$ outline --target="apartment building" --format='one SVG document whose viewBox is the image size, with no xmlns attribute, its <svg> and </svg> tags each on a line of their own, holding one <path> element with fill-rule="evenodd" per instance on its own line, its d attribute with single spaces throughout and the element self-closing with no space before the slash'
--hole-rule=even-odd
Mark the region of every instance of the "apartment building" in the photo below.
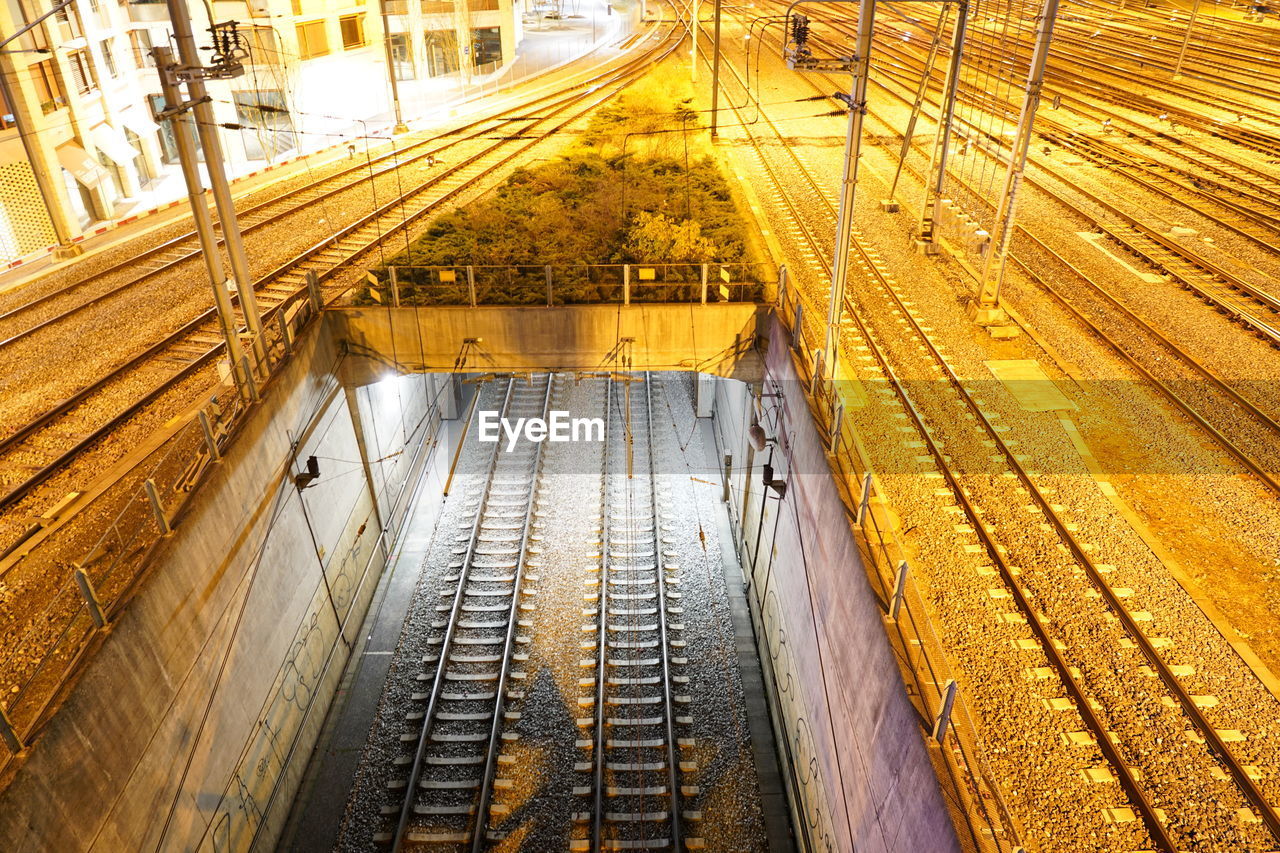
<svg viewBox="0 0 1280 853">
<path fill-rule="evenodd" d="M 163 0 L 76 0 L 0 50 L 0 71 L 6 85 L 0 91 L 0 244 L 0 263 L 8 263 L 55 245 L 59 233 L 72 238 L 101 221 L 115 219 L 183 195 L 172 129 L 152 118 L 161 105 L 159 78 L 149 54 L 152 47 L 169 43 L 171 28 Z M 190 7 L 198 43 L 207 44 L 208 7 L 218 22 L 236 21 L 246 53 L 244 75 L 208 84 L 217 121 L 240 128 L 220 130 L 230 173 L 243 173 L 303 150 L 317 150 L 386 125 L 392 112 L 387 56 L 400 86 L 406 121 L 422 113 L 448 88 L 477 75 L 491 73 L 514 57 L 521 30 L 519 10 L 508 0 L 213 0 Z M 0 0 L 0 41 L 53 8 L 50 0 Z"/>
</svg>

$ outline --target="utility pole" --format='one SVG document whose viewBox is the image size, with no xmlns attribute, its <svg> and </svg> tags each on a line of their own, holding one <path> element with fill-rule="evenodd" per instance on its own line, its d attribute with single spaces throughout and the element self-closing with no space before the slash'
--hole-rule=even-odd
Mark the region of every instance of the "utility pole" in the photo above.
<svg viewBox="0 0 1280 853">
<path fill-rule="evenodd" d="M 1035 46 L 1029 69 L 1017 132 L 1010 154 L 1010 160 L 993 230 L 994 243 L 985 264 L 978 302 L 971 303 L 970 314 L 980 325 L 999 325 L 1005 320 L 1005 313 L 998 302 L 1012 230 L 1017 196 L 1032 136 L 1032 129 L 1041 94 L 1046 63 L 1059 4 L 1059 0 L 1045 0 L 1038 22 Z"/>
<path fill-rule="evenodd" d="M 846 140 L 841 192 L 836 225 L 836 242 L 831 284 L 826 342 L 826 349 L 830 378 L 834 380 L 838 375 L 840 327 L 847 282 L 847 270 L 854 217 L 854 206 L 863 122 L 866 111 L 866 100 L 876 0 L 860 0 L 857 41 L 852 64 L 852 86 L 848 97 L 849 119 Z"/>
<path fill-rule="evenodd" d="M 936 130 L 928 175 L 933 181 L 925 184 L 925 196 L 921 211 L 919 248 L 922 252 L 928 254 L 936 252 L 937 242 L 934 230 L 940 217 L 948 154 L 961 68 L 964 39 L 968 14 L 967 0 L 959 0 L 958 9 L 951 47 L 951 56 L 944 88 L 942 110 Z"/>
<path fill-rule="evenodd" d="M 178 148 L 180 165 L 187 188 L 191 210 L 210 282 L 232 372 L 243 397 L 247 400 L 251 398 L 249 387 L 250 377 L 245 376 L 243 370 L 244 358 L 235 323 L 235 317 L 214 229 L 197 168 L 196 151 L 190 125 L 190 117 L 184 107 L 175 74 L 169 73 L 177 68 L 171 49 L 167 47 L 156 47 L 150 52 L 160 74 L 165 110 L 155 118 L 169 121 Z"/>
<path fill-rule="evenodd" d="M 940 5 L 940 10 L 909 118 L 904 132 L 897 166 L 886 199 L 881 200 L 881 207 L 886 212 L 898 212 L 899 204 L 896 199 L 896 192 L 904 164 L 909 155 L 916 125 L 920 116 L 936 62 L 949 13 L 950 8 L 945 2 Z"/>
<path fill-rule="evenodd" d="M 1174 78 L 1176 79 L 1181 76 L 1184 59 L 1188 49 L 1191 33 L 1197 17 L 1200 4 L 1200 0 L 1194 0 L 1191 14 L 1187 26 L 1184 38 L 1174 70 Z"/>
<path fill-rule="evenodd" d="M 692 37 L 691 60 L 691 81 L 696 83 L 697 76 L 699 8 L 699 0 L 693 0 L 692 7 L 691 35 Z"/>
<path fill-rule="evenodd" d="M 251 336 L 251 343 L 255 362 L 265 368 L 266 351 L 264 331 L 229 185 L 225 172 L 223 152 L 217 124 L 204 81 L 208 78 L 230 78 L 244 72 L 238 62 L 229 63 L 225 68 L 216 65 L 207 69 L 202 66 L 193 33 L 186 0 L 166 0 L 181 65 L 173 69 L 176 82 L 185 82 L 204 154 L 206 168 L 243 313 Z"/>
<path fill-rule="evenodd" d="M 67 260 L 83 253 L 83 246 L 72 242 L 71 227 L 57 191 L 52 166 L 37 143 L 31 113 L 26 102 L 8 81 L 17 79 L 16 68 L 8 52 L 4 47 L 37 27 L 48 17 L 63 9 L 71 0 L 53 4 L 53 8 L 0 42 L 0 92 L 12 113 L 24 151 L 46 209 L 57 244 L 51 252 L 54 261 Z"/>
<path fill-rule="evenodd" d="M 711 120 L 711 129 L 710 133 L 712 140 L 718 136 L 718 114 L 719 84 L 721 53 L 721 24 L 722 0 L 714 0 L 714 34 L 713 57 L 712 99 Z"/>
<path fill-rule="evenodd" d="M 409 131 L 403 120 L 399 95 L 397 73 L 391 45 L 389 25 L 389 17 L 387 9 L 387 0 L 379 0 L 379 5 L 383 31 L 384 48 L 392 96 L 395 119 L 393 134 L 400 134 Z"/>
</svg>

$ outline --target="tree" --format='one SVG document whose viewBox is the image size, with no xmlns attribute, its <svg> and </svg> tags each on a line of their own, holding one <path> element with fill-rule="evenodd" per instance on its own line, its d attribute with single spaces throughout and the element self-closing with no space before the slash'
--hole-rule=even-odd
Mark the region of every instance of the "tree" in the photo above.
<svg viewBox="0 0 1280 853">
<path fill-rule="evenodd" d="M 704 263 L 716 260 L 717 250 L 715 243 L 701 234 L 701 224 L 688 219 L 677 222 L 660 213 L 654 214 L 643 210 L 637 216 L 627 235 L 624 247 L 625 256 L 631 261 L 657 263 Z"/>
</svg>

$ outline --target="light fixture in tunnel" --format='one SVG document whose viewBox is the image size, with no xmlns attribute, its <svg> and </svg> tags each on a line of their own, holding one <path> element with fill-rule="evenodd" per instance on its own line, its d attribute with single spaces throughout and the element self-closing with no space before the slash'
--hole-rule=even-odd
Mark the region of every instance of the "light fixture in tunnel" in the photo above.
<svg viewBox="0 0 1280 853">
<path fill-rule="evenodd" d="M 752 424 L 748 431 L 748 440 L 755 451 L 760 452 L 764 450 L 768 441 L 768 438 L 762 426 L 758 422 Z"/>
</svg>

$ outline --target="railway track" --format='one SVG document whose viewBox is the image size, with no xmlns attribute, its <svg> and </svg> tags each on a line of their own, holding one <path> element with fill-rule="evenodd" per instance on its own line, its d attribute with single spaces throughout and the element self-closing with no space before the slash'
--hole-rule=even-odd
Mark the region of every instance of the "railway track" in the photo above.
<svg viewBox="0 0 1280 853">
<path fill-rule="evenodd" d="M 1101 752 L 1107 767 L 1085 778 L 1117 781 L 1128 805 L 1110 808 L 1103 819 L 1138 818 L 1149 842 L 1162 852 L 1193 848 L 1197 829 L 1214 816 L 1213 808 L 1191 818 L 1186 810 L 1198 808 L 1187 792 L 1213 790 L 1221 803 L 1242 803 L 1252 817 L 1216 823 L 1213 838 L 1232 838 L 1249 848 L 1280 840 L 1280 819 L 1251 763 L 1239 759 L 1232 744 L 1242 738 L 1240 712 L 1209 710 L 1217 703 L 1189 690 L 1183 680 L 1207 683 L 1194 664 L 1170 662 L 1169 641 L 1151 635 L 1142 626 L 1152 615 L 1134 605 L 1135 589 L 1116 587 L 1108 577 L 1116 570 L 1096 561 L 1046 477 L 1029 469 L 1029 459 L 1014 449 L 999 416 L 957 373 L 897 288 L 884 263 L 856 239 L 857 263 L 868 285 L 847 306 L 844 333 L 875 361 L 864 381 L 878 382 L 910 421 L 915 439 L 927 450 L 925 470 L 940 476 L 960 511 L 962 536 L 974 535 L 988 564 L 980 577 L 999 577 L 1001 586 L 990 592 L 991 601 L 1012 600 L 1016 612 L 1003 623 L 1028 626 L 1031 645 L 1014 647 L 1041 654 L 1049 664 L 1047 677 L 1031 667 L 1037 678 L 1056 678 L 1068 698 L 1059 708 L 1079 714 L 1086 733 L 1073 743 Z M 750 125 L 743 124 L 758 157 L 797 225 L 795 234 L 808 244 L 807 258 L 825 259 L 828 240 L 817 236 L 834 228 L 835 212 L 827 193 L 790 146 L 770 147 L 791 160 L 784 166 L 772 165 Z M 1167 735 L 1189 725 L 1196 735 L 1163 741 L 1164 751 L 1177 751 L 1177 774 L 1151 760 L 1155 731 Z M 780 171 L 807 184 L 806 200 L 817 200 L 821 214 L 799 210 L 788 191 Z M 1128 657 L 1123 675 L 1089 658 L 1101 645 Z M 940 377 L 919 400 L 898 374 Z M 1163 716 L 1130 714 L 1136 692 L 1140 707 L 1167 709 Z M 765 112 L 762 124 L 779 138 L 783 137 Z M 874 326 L 886 322 L 894 331 L 882 336 Z M 1020 506 L 1019 493 L 1030 497 L 1032 505 Z M 830 276 L 826 262 L 818 274 Z"/>
<path fill-rule="evenodd" d="M 1225 378 L 1199 361 L 1150 321 L 1127 307 L 1113 294 L 1024 227 L 1015 224 L 1015 238 L 1010 260 L 1122 359 L 1150 382 L 1175 406 L 1202 428 L 1214 441 L 1252 473 L 1271 492 L 1280 496 L 1280 462 L 1275 451 L 1280 434 L 1280 415 L 1241 393 Z M 1163 374 L 1168 374 L 1168 363 L 1155 353 L 1164 353 L 1183 368 L 1180 377 L 1200 381 L 1182 384 L 1181 394 Z M 1206 286 L 1216 291 L 1218 298 L 1235 310 L 1251 310 L 1240 304 L 1236 294 L 1216 280 Z M 974 199 L 990 207 L 990 202 L 956 174 L 950 177 Z M 1036 270 L 1037 265 L 1045 263 L 1065 276 L 1050 276 Z M 1081 217 L 1095 222 L 1089 214 L 1063 199 Z M 904 168 L 923 182 L 923 176 L 908 162 Z M 926 159 L 930 152 L 917 143 L 913 149 Z M 1086 291 L 1082 305 L 1080 291 L 1066 292 L 1073 284 Z M 904 99 L 901 93 L 888 89 L 897 98 Z M 890 134 L 902 135 L 886 124 Z M 1272 303 L 1263 293 L 1264 306 Z M 1156 233 L 1163 243 L 1168 239 Z M 896 158 L 898 150 L 889 153 Z"/>
<path fill-rule="evenodd" d="M 1183 243 L 1095 192 L 1059 174 L 1057 169 L 1042 162 L 1040 167 L 1115 219 L 1106 223 L 1032 172 L 1025 175 L 1027 181 L 1079 216 L 1093 223 L 1100 232 L 1215 308 L 1273 344 L 1280 345 L 1280 299 L 1191 249 Z M 872 83 L 907 105 L 911 104 L 911 96 L 886 83 L 886 78 L 909 92 L 915 84 L 901 72 L 882 66 L 880 80 L 873 76 Z M 978 149 L 998 158 L 992 147 L 1003 143 L 987 129 L 970 126 L 969 131 L 976 140 Z M 902 53 L 894 43 L 886 43 L 882 48 L 894 55 L 924 65 L 921 58 Z M 1200 214 L 1229 230 L 1237 230 L 1210 211 L 1197 210 Z M 832 24 L 839 31 L 848 31 L 841 24 Z M 934 98 L 929 101 L 936 108 L 939 102 Z"/>
<path fill-rule="evenodd" d="M 431 178 L 389 200 L 257 279 L 254 285 L 263 310 L 265 326 L 274 330 L 287 306 L 306 292 L 309 273 L 322 285 L 362 261 L 392 238 L 401 239 L 405 231 L 475 184 L 515 160 L 522 153 L 582 117 L 644 73 L 659 59 L 675 49 L 683 28 L 675 26 L 645 50 L 588 81 L 575 81 L 564 91 L 545 100 L 537 116 L 521 122 L 521 132 L 485 140 L 477 152 L 433 168 Z M 121 425 L 138 416 L 165 393 L 221 357 L 223 349 L 215 312 L 211 307 L 151 345 L 25 422 L 0 440 L 0 510 L 17 505 Z M 121 401 L 117 385 L 128 386 L 128 399 Z"/>
<path fill-rule="evenodd" d="M 601 465 L 599 564 L 589 575 L 582 648 L 595 656 L 582 660 L 578 706 L 581 710 L 574 793 L 583 808 L 575 811 L 570 850 L 593 851 L 698 849 L 702 841 L 685 833 L 685 825 L 699 816 L 682 809 L 683 798 L 699 791 L 681 780 L 694 764 L 679 757 L 694 741 L 679 736 L 692 698 L 675 690 L 688 679 L 677 673 L 684 664 L 679 579 L 672 538 L 664 535 L 669 488 L 658 478 L 652 379 L 648 373 L 641 379 L 606 380 L 604 449 Z M 421 849 L 481 852 L 507 836 L 502 820 L 511 812 L 495 795 L 513 787 L 516 760 L 504 758 L 503 748 L 515 744 L 534 637 L 533 613 L 538 576 L 529 572 L 555 492 L 541 483 L 546 444 L 525 441 L 509 453 L 497 442 L 489 453 L 476 497 L 467 500 L 468 520 L 458 530 L 418 682 L 427 689 L 412 694 L 403 719 L 408 725 L 388 786 L 396 800 L 383 808 L 387 828 L 374 838 L 394 851 Z M 508 379 L 500 411 L 504 418 L 544 417 L 567 396 L 567 375 Z"/>
<path fill-rule="evenodd" d="M 532 621 L 523 617 L 531 610 L 536 576 L 525 571 L 536 521 L 544 442 L 524 441 L 508 452 L 495 441 L 469 528 L 458 532 L 433 631 L 437 630 L 418 679 L 430 689 L 410 697 L 415 706 L 404 718 L 414 728 L 400 739 L 411 750 L 393 761 L 408 773 L 388 784 L 399 800 L 385 809 L 394 827 L 376 837 L 396 851 L 425 848 L 481 851 L 494 836 L 491 823 L 494 790 L 504 782 L 496 777 L 502 744 L 516 737 L 504 728 L 520 715 L 513 709 L 523 698 L 522 684 Z M 505 418 L 547 417 L 556 393 L 556 377 L 548 374 L 535 383 L 508 379 L 500 415 Z"/>
<path fill-rule="evenodd" d="M 673 671 L 688 661 L 677 653 L 685 644 L 674 635 L 681 633 L 679 592 L 669 589 L 679 581 L 670 538 L 663 535 L 663 504 L 670 499 L 657 474 L 657 455 L 654 444 L 653 383 L 646 373 L 637 392 L 630 379 L 622 379 L 622 391 L 615 391 L 612 380 L 606 393 L 607 420 L 601 549 L 594 608 L 589 609 L 594 634 L 592 676 L 580 679 L 580 687 L 591 692 L 579 698 L 579 707 L 590 708 L 593 716 L 578 720 L 591 734 L 579 741 L 587 755 L 578 767 L 590 780 L 575 790 L 590 801 L 591 808 L 578 814 L 584 837 L 574 838 L 569 848 L 576 851 L 671 850 L 698 849 L 702 841 L 685 836 L 682 797 L 698 793 L 694 787 L 682 785 L 681 777 L 688 764 L 680 759 L 681 750 L 694 746 L 691 738 L 679 738 L 678 729 L 689 722 L 689 696 L 674 693 L 674 683 L 688 681 Z"/>
<path fill-rule="evenodd" d="M 350 191 L 371 188 L 376 202 L 379 183 L 384 196 L 396 195 L 398 174 L 433 165 L 437 158 L 469 156 L 468 143 L 482 142 L 496 132 L 517 137 L 532 127 L 541 108 L 557 106 L 564 96 L 560 90 L 521 102 L 449 129 L 408 134 L 383 145 L 388 150 L 362 157 L 270 198 L 259 200 L 236 211 L 243 235 L 253 235 L 271 225 L 296 218 L 304 229 L 315 230 L 317 205 L 324 216 L 319 220 L 337 230 L 338 224 L 329 222 L 327 204 Z M 87 309 L 98 307 L 144 283 L 189 263 L 189 274 L 197 278 L 204 275 L 196 232 L 190 231 L 143 250 L 84 277 L 75 279 L 0 312 L 0 350 L 75 317 Z M 97 291 L 82 300 L 66 306 L 56 305 L 88 289 Z M 267 304 L 274 304 L 272 292 L 262 294 Z M 119 274 L 124 280 L 111 281 Z"/>
</svg>

